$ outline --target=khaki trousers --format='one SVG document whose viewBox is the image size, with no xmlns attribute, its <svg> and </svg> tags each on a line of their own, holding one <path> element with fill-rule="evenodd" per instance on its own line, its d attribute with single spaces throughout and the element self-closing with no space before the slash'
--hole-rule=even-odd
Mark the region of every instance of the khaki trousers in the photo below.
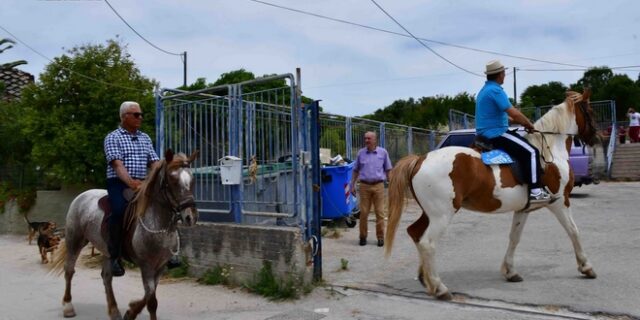
<svg viewBox="0 0 640 320">
<path fill-rule="evenodd" d="M 376 218 L 376 233 L 377 239 L 384 239 L 384 229 L 385 225 L 384 218 L 384 183 L 380 183 L 373 185 L 371 185 L 360 183 L 359 188 L 360 201 L 359 204 L 360 210 L 359 225 L 360 239 L 366 239 L 368 230 L 368 216 L 372 205 L 373 205 Z"/>
</svg>

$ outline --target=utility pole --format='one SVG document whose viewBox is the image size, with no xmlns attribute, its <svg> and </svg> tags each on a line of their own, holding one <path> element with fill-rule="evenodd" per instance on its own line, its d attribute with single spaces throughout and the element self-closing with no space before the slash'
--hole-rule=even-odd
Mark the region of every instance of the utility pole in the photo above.
<svg viewBox="0 0 640 320">
<path fill-rule="evenodd" d="M 514 101 L 514 105 L 517 105 L 517 97 L 516 80 L 516 67 L 513 67 L 513 87 Z"/>
<path fill-rule="evenodd" d="M 186 89 L 187 83 L 187 53 L 185 50 L 183 53 L 183 85 Z"/>
</svg>

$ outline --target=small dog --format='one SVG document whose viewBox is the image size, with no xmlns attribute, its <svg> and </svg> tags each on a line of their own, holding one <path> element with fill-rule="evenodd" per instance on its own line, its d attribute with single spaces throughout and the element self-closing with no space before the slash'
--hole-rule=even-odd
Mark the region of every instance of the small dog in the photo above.
<svg viewBox="0 0 640 320">
<path fill-rule="evenodd" d="M 39 222 L 33 221 L 35 222 L 29 221 L 29 220 L 25 214 L 24 218 L 28 225 L 28 241 L 30 246 L 37 233 L 38 234 L 47 234 L 52 235 L 55 231 L 57 226 L 54 221 Z"/>
<path fill-rule="evenodd" d="M 47 257 L 47 253 L 51 253 L 51 259 L 53 259 L 54 250 L 56 250 L 59 244 L 61 239 L 58 235 L 46 234 L 42 233 L 44 234 L 40 234 L 37 240 L 40 255 L 41 255 L 41 264 L 46 264 L 50 261 Z"/>
</svg>

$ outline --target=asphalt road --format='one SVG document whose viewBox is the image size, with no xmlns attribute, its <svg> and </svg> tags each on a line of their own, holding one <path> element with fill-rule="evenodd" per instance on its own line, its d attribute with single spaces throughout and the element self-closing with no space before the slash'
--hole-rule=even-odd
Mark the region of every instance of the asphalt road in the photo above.
<svg viewBox="0 0 640 320">
<path fill-rule="evenodd" d="M 578 271 L 573 249 L 569 237 L 553 215 L 545 209 L 531 213 L 526 225 L 515 256 L 515 265 L 525 281 L 518 283 L 508 283 L 501 277 L 500 268 L 507 246 L 512 214 L 489 215 L 470 212 L 460 212 L 454 218 L 447 233 L 437 247 L 437 267 L 442 280 L 454 294 L 454 301 L 483 305 L 497 304 L 515 308 L 532 308 L 545 311 L 574 312 L 588 316 L 603 316 L 629 318 L 640 318 L 640 209 L 640 182 L 604 182 L 597 184 L 574 189 L 570 200 L 574 219 L 579 229 L 583 247 L 597 274 L 597 279 L 585 279 Z M 374 245 L 373 221 L 369 222 L 369 245 L 362 247 L 357 246 L 358 229 L 344 229 L 339 238 L 324 240 L 324 278 L 331 284 L 430 299 L 416 280 L 418 261 L 416 249 L 403 229 L 418 218 L 419 208 L 411 201 L 403 216 L 392 255 L 388 260 L 384 259 L 382 249 Z M 342 258 L 348 261 L 349 272 L 340 271 Z"/>
<path fill-rule="evenodd" d="M 486 215 L 468 212 L 458 213 L 437 249 L 437 263 L 441 278 L 454 294 L 454 302 L 437 301 L 428 296 L 416 280 L 418 261 L 415 247 L 402 230 L 418 217 L 418 207 L 412 202 L 404 215 L 391 257 L 385 261 L 382 248 L 375 246 L 374 236 L 369 236 L 370 244 L 364 247 L 358 246 L 358 229 L 339 228 L 328 233 L 338 236 L 323 239 L 323 274 L 326 284 L 298 301 L 272 302 L 238 289 L 201 285 L 191 280 L 162 282 L 158 289 L 159 319 L 268 319 L 275 320 L 298 319 L 535 319 L 640 319 L 640 277 L 638 270 L 640 263 L 640 182 L 604 183 L 576 189 L 571 199 L 575 221 L 581 232 L 582 244 L 599 278 L 592 280 L 583 279 L 576 267 L 573 250 L 568 237 L 553 215 L 545 210 L 533 213 L 528 220 L 515 259 L 516 266 L 525 281 L 518 283 L 508 283 L 502 278 L 499 268 L 507 246 L 511 215 Z M 0 239 L 0 319 L 62 319 L 60 303 L 63 291 L 63 278 L 48 276 L 46 267 L 40 264 L 36 245 L 27 246 L 26 237 L 2 235 Z M 86 261 L 78 269 L 74 282 L 73 293 L 78 319 L 106 319 L 106 303 L 99 271 Z M 123 314 L 129 300 L 140 297 L 143 291 L 138 273 L 129 271 L 124 277 L 115 280 L 116 295 Z M 144 310 L 138 319 L 149 319 Z M 370 231 L 374 231 L 374 223 L 370 221 Z"/>
</svg>

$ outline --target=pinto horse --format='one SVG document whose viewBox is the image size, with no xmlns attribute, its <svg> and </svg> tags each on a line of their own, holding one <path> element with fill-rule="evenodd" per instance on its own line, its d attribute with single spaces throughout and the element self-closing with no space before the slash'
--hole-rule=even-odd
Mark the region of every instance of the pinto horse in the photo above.
<svg viewBox="0 0 640 320">
<path fill-rule="evenodd" d="M 155 165 L 142 185 L 139 191 L 127 208 L 123 246 L 123 256 L 140 267 L 145 294 L 143 298 L 130 303 L 124 319 L 135 319 L 146 305 L 150 315 L 150 319 L 155 320 L 157 307 L 156 288 L 167 263 L 171 257 L 179 251 L 179 236 L 177 232 L 178 219 L 188 226 L 196 225 L 198 216 L 192 191 L 194 180 L 189 166 L 197 156 L 197 151 L 188 157 L 181 153 L 175 155 L 169 149 L 165 154 L 165 158 Z M 53 272 L 64 272 L 66 283 L 65 293 L 63 299 L 63 317 L 72 317 L 76 315 L 72 304 L 71 282 L 75 269 L 75 265 L 82 248 L 89 242 L 108 258 L 107 233 L 102 228 L 105 213 L 98 203 L 100 199 L 107 195 L 107 190 L 93 189 L 84 192 L 75 198 L 69 208 L 66 219 L 65 240 L 54 261 Z M 102 277 L 106 293 L 109 317 L 113 320 L 122 318 L 115 299 L 112 284 L 112 273 L 109 259 L 105 258 L 102 265 Z"/>
<path fill-rule="evenodd" d="M 408 186 L 423 211 L 421 217 L 408 227 L 407 231 L 417 247 L 420 263 L 418 277 L 429 294 L 443 300 L 452 300 L 452 295 L 439 277 L 435 267 L 435 249 L 438 240 L 446 230 L 454 214 L 462 208 L 484 213 L 499 213 L 514 212 L 509 245 L 501 267 L 501 272 L 508 282 L 518 282 L 523 280 L 514 267 L 514 254 L 529 212 L 544 207 L 548 208 L 556 217 L 571 239 L 577 260 L 578 270 L 588 278 L 596 278 L 595 273 L 582 248 L 577 228 L 572 217 L 569 195 L 573 187 L 573 175 L 568 161 L 572 138 L 576 135 L 591 147 L 598 139 L 589 102 L 590 93 L 587 89 L 584 93 L 568 92 L 564 102 L 555 106 L 534 124 L 535 131 L 525 136 L 540 152 L 544 170 L 542 182 L 557 200 L 549 203 L 528 206 L 528 186 L 519 182 L 509 166 L 501 165 L 486 166 L 482 161 L 480 153 L 476 149 L 461 147 L 448 147 L 433 151 L 423 156 L 410 155 L 400 160 L 391 172 L 389 190 L 389 220 L 387 229 L 385 254 L 389 256 L 405 202 L 405 196 Z"/>
</svg>

